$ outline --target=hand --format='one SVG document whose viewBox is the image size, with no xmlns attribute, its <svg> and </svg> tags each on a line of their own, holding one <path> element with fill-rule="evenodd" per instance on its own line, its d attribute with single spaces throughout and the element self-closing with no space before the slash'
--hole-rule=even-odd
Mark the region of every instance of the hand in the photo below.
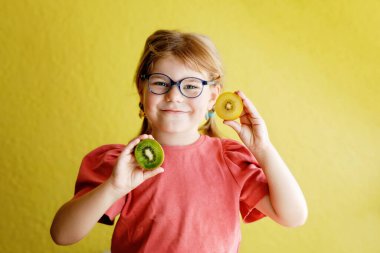
<svg viewBox="0 0 380 253">
<path fill-rule="evenodd" d="M 115 190 L 122 196 L 128 193 L 146 180 L 158 174 L 162 173 L 165 170 L 161 167 L 154 170 L 149 171 L 141 169 L 137 163 L 133 154 L 134 148 L 141 140 L 149 138 L 149 139 L 153 139 L 153 136 L 145 134 L 130 141 L 120 155 L 118 159 L 117 163 L 114 168 L 111 177 L 108 179 Z"/>
<path fill-rule="evenodd" d="M 264 121 L 255 107 L 251 101 L 247 98 L 243 92 L 237 90 L 236 94 L 240 96 L 243 102 L 243 111 L 240 117 L 240 124 L 235 121 L 224 120 L 223 123 L 233 128 L 237 133 L 242 141 L 249 149 L 253 153 L 257 150 L 263 149 L 268 146 L 270 142 L 266 125 Z"/>
</svg>

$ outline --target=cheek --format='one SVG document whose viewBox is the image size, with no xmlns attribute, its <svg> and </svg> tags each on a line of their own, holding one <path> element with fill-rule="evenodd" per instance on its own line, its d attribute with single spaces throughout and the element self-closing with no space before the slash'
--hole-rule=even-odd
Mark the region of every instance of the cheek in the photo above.
<svg viewBox="0 0 380 253">
<path fill-rule="evenodd" d="M 209 87 L 206 87 L 208 88 L 203 90 L 204 94 L 201 95 L 203 95 L 201 101 L 198 102 L 198 106 L 200 106 L 203 113 L 207 113 L 208 111 L 212 109 L 212 103 L 210 102 L 211 98 L 211 93 Z"/>
<path fill-rule="evenodd" d="M 208 102 L 203 100 L 202 101 L 198 101 L 193 104 L 193 111 L 196 112 L 197 116 L 200 116 L 198 117 L 203 118 L 206 113 L 207 113 L 208 109 Z"/>
<path fill-rule="evenodd" d="M 148 118 L 149 118 L 154 111 L 157 106 L 157 98 L 148 93 L 145 93 L 144 96 L 143 103 L 144 107 L 144 111 Z"/>
<path fill-rule="evenodd" d="M 160 97 L 156 95 L 149 92 L 150 91 L 146 88 L 144 88 L 144 105 L 148 106 L 152 106 L 151 105 L 156 103 L 156 102 L 159 98 Z"/>
</svg>

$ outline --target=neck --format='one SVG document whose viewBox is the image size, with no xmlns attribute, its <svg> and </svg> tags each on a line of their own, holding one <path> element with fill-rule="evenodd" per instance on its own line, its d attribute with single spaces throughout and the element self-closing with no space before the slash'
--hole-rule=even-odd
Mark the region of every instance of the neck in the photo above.
<svg viewBox="0 0 380 253">
<path fill-rule="evenodd" d="M 190 133 L 176 133 L 160 132 L 152 130 L 152 135 L 161 145 L 174 146 L 182 146 L 189 145 L 195 142 L 199 139 L 200 135 L 198 131 L 194 131 Z"/>
</svg>

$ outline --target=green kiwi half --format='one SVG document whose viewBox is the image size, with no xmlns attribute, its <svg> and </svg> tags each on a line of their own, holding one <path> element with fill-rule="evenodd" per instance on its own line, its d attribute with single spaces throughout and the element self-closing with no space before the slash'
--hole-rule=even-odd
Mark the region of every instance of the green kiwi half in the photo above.
<svg viewBox="0 0 380 253">
<path fill-rule="evenodd" d="M 134 152 L 135 158 L 138 164 L 143 168 L 148 170 L 152 170 L 157 168 L 162 165 L 162 164 L 164 160 L 164 152 L 160 144 L 156 141 L 152 139 L 145 139 L 141 141 L 140 141 L 135 148 Z"/>
<path fill-rule="evenodd" d="M 243 110 L 243 103 L 241 99 L 237 94 L 230 92 L 226 92 L 219 95 L 215 105 L 215 110 L 218 116 L 223 119 L 226 120 L 234 120 L 240 117 L 241 114 Z"/>
</svg>

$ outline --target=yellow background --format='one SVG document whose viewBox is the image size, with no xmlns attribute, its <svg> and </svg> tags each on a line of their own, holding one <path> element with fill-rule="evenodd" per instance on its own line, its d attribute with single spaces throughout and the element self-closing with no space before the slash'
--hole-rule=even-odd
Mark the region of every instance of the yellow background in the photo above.
<svg viewBox="0 0 380 253">
<path fill-rule="evenodd" d="M 267 123 L 271 139 L 303 188 L 309 207 L 309 219 L 303 227 L 290 229 L 281 227 L 267 218 L 251 225 L 242 224 L 243 239 L 240 252 L 319 252 L 380 252 L 380 160 L 379 156 L 380 92 L 380 2 L 375 0 L 357 1 L 256 1 L 240 0 L 144 1 L 56 0 L 52 1 L 32 0 L 9 1 L 0 0 L 0 126 L 1 192 L 0 252 L 103 252 L 109 248 L 112 227 L 98 225 L 84 240 L 72 246 L 62 247 L 54 245 L 49 236 L 49 227 L 56 210 L 72 196 L 75 180 L 82 157 L 92 149 L 105 143 L 126 143 L 136 134 L 140 124 L 137 95 L 132 83 L 132 77 L 146 37 L 158 28 L 177 29 L 208 34 L 215 43 L 222 57 L 226 71 L 226 90 L 240 89 L 247 93 Z M 238 139 L 237 135 L 226 127 L 219 124 L 228 137 Z"/>
</svg>

